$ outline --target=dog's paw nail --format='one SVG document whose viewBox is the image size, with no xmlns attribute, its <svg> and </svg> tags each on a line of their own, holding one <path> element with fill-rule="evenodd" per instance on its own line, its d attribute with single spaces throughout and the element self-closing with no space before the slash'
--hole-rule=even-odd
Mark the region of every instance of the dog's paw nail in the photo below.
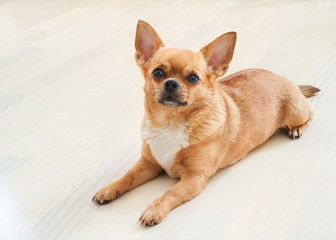
<svg viewBox="0 0 336 240">
<path fill-rule="evenodd" d="M 293 138 L 298 138 L 298 136 L 297 131 L 294 131 L 293 136 Z"/>
<path fill-rule="evenodd" d="M 303 135 L 302 134 L 301 135 L 299 129 L 298 129 L 296 130 L 295 130 L 293 135 L 295 139 L 298 138 L 299 138 Z"/>
<path fill-rule="evenodd" d="M 141 224 L 142 225 L 146 226 L 145 225 L 145 219 L 142 219 Z"/>
</svg>

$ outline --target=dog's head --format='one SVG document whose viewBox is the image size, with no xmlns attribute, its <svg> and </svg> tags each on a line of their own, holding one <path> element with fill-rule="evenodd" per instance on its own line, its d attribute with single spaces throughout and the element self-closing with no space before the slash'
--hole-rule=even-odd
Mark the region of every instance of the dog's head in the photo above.
<svg viewBox="0 0 336 240">
<path fill-rule="evenodd" d="M 143 74 L 146 81 L 144 88 L 145 93 L 152 101 L 167 107 L 186 107 L 192 103 L 203 99 L 211 90 L 214 85 L 214 81 L 219 77 L 225 74 L 233 55 L 236 39 L 236 32 L 230 32 L 219 37 L 204 47 L 198 52 L 194 52 L 190 50 L 180 49 L 165 48 L 159 36 L 149 24 L 140 20 L 137 26 L 137 30 L 135 42 L 136 53 L 135 55 L 137 63 L 141 68 Z"/>
</svg>

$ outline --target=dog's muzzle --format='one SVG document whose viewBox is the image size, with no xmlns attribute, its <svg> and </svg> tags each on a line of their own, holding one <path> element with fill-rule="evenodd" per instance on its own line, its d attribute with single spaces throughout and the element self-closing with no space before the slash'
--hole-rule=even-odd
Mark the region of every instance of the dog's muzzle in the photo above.
<svg viewBox="0 0 336 240">
<path fill-rule="evenodd" d="M 169 79 L 164 83 L 163 88 L 159 102 L 160 103 L 166 106 L 173 107 L 184 106 L 188 105 L 187 104 L 186 100 L 185 102 L 181 101 L 181 95 L 179 92 L 180 85 L 179 84 L 176 80 Z"/>
</svg>

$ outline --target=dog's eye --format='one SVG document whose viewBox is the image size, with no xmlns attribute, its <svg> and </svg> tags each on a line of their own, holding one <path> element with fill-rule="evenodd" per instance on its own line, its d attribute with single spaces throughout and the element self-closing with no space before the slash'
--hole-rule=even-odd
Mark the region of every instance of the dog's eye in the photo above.
<svg viewBox="0 0 336 240">
<path fill-rule="evenodd" d="M 195 74 L 191 74 L 187 76 L 186 79 L 187 80 L 192 83 L 197 83 L 199 81 L 199 77 Z"/>
<path fill-rule="evenodd" d="M 162 69 L 158 68 L 154 70 L 152 74 L 153 79 L 154 78 L 158 78 L 156 79 L 160 78 L 163 78 L 165 75 L 164 71 Z"/>
</svg>

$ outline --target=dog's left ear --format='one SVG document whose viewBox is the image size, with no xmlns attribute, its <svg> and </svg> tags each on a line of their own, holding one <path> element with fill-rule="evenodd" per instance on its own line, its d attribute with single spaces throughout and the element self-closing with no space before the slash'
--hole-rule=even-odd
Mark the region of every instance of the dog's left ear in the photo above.
<svg viewBox="0 0 336 240">
<path fill-rule="evenodd" d="M 212 75 L 214 74 L 216 78 L 221 76 L 225 74 L 232 59 L 234 51 L 236 40 L 236 32 L 229 32 L 222 35 L 201 49 L 200 51 L 205 59 L 210 70 L 210 74 Z"/>
<path fill-rule="evenodd" d="M 140 20 L 139 19 L 137 27 L 135 43 L 136 53 L 135 55 L 137 64 L 141 67 L 153 57 L 156 52 L 159 48 L 164 47 L 164 44 L 157 33 L 156 32 L 147 22 Z"/>
</svg>

